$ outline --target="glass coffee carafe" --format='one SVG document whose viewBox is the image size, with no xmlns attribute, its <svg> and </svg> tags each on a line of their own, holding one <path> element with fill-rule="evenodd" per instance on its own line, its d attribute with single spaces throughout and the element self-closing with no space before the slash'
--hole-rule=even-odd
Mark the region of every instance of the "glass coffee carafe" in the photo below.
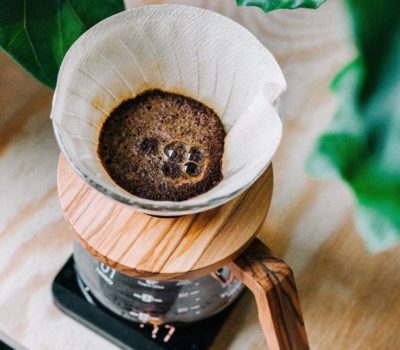
<svg viewBox="0 0 400 350">
<path fill-rule="evenodd" d="M 155 325 L 164 324 L 175 324 L 179 325 L 198 321 L 218 313 L 231 304 L 240 294 L 244 287 L 238 279 L 231 278 L 230 270 L 226 267 L 202 277 L 190 280 L 164 281 L 146 280 L 128 276 L 121 273 L 101 262 L 87 252 L 78 242 L 74 242 L 74 257 L 78 283 L 87 299 L 91 301 L 91 295 L 104 306 L 113 312 L 129 320 L 144 323 L 151 323 Z"/>
</svg>

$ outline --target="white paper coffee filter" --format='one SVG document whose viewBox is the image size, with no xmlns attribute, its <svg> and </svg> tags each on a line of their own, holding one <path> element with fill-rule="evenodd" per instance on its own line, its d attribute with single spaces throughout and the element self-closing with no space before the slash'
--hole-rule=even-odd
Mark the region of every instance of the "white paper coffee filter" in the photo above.
<svg viewBox="0 0 400 350">
<path fill-rule="evenodd" d="M 126 11 L 104 20 L 83 34 L 66 54 L 60 70 L 51 115 L 59 144 L 75 170 L 94 187 L 116 199 L 146 212 L 168 215 L 184 214 L 203 210 L 219 205 L 240 193 L 256 180 L 269 164 L 281 138 L 281 122 L 273 105 L 277 97 L 285 90 L 286 84 L 280 68 L 270 52 L 247 30 L 232 20 L 211 11 L 180 5 L 152 5 Z M 112 110 L 124 100 L 134 97 L 146 90 L 155 88 L 188 96 L 202 102 L 213 109 L 221 119 L 227 133 L 223 163 L 223 181 L 206 193 L 182 202 L 154 201 L 143 199 L 130 194 L 115 184 L 103 168 L 97 155 L 97 147 L 99 132 L 104 121 Z"/>
</svg>

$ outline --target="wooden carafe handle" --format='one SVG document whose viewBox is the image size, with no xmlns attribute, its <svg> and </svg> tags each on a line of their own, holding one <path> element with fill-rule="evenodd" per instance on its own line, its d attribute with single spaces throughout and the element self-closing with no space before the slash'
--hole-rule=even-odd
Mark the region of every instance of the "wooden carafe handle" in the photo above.
<svg viewBox="0 0 400 350">
<path fill-rule="evenodd" d="M 272 256 L 269 249 L 259 240 L 255 239 L 247 250 L 229 265 L 234 277 L 239 278 L 252 292 L 256 299 L 260 323 L 270 350 L 298 350 L 309 349 L 307 337 L 298 296 L 293 274 L 289 266 L 283 261 Z"/>
</svg>

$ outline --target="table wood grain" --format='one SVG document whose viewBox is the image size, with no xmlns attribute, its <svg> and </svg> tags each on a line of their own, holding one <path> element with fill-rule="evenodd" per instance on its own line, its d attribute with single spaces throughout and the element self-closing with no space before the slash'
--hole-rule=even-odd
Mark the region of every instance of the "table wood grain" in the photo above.
<svg viewBox="0 0 400 350">
<path fill-rule="evenodd" d="M 291 265 L 295 274 L 309 339 L 312 349 L 399 349 L 400 285 L 400 248 L 376 255 L 369 255 L 353 224 L 353 200 L 348 189 L 340 183 L 324 183 L 309 179 L 304 170 L 305 160 L 317 136 L 324 129 L 336 108 L 336 97 L 328 90 L 328 83 L 338 69 L 355 54 L 348 38 L 346 19 L 342 2 L 330 0 L 318 10 L 277 11 L 266 15 L 256 8 L 236 8 L 234 0 L 192 1 L 177 2 L 210 8 L 231 17 L 248 28 L 271 50 L 282 67 L 288 83 L 288 89 L 282 100 L 285 122 L 284 138 L 274 163 L 275 184 L 271 210 L 259 233 L 260 238 Z M 50 290 L 52 279 L 71 253 L 71 235 L 63 218 L 56 191 L 56 170 L 59 151 L 54 138 L 49 118 L 52 92 L 38 83 L 1 52 L 0 57 L 0 247 L 0 331 L 30 349 L 46 350 L 115 349 L 110 343 L 63 314 L 53 305 Z M 249 350 L 265 349 L 266 345 L 257 318 L 256 305 L 250 294 L 246 294 L 224 327 L 212 349 Z M 154 3 L 149 1 L 127 1 L 130 7 L 145 3 Z"/>
</svg>

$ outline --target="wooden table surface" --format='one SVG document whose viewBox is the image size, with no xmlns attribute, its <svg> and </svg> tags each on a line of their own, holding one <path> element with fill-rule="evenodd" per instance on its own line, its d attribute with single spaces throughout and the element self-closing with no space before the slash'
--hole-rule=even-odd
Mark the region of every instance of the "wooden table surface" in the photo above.
<svg viewBox="0 0 400 350">
<path fill-rule="evenodd" d="M 285 120 L 284 138 L 275 161 L 275 188 L 270 212 L 258 236 L 292 266 L 296 276 L 310 342 L 313 349 L 399 349 L 400 287 L 400 248 L 372 256 L 368 254 L 353 224 L 353 200 L 347 188 L 339 183 L 323 183 L 312 180 L 304 172 L 304 162 L 316 137 L 323 130 L 336 108 L 335 96 L 328 90 L 328 83 L 336 71 L 353 56 L 354 52 L 349 40 L 342 1 L 330 0 L 318 10 L 279 11 L 267 15 L 254 8 L 236 8 L 234 0 L 185 1 L 193 5 L 208 7 L 233 18 L 251 30 L 273 53 L 282 67 L 288 83 L 288 89 L 282 100 Z M 71 236 L 62 215 L 56 192 L 56 170 L 59 151 L 54 138 L 49 118 L 52 92 L 38 83 L 8 58 L 4 53 L 0 53 L 0 167 L 2 174 L 0 181 L 0 331 L 31 349 L 71 350 L 116 349 L 110 343 L 63 314 L 52 303 L 50 288 L 53 278 L 71 253 Z M 223 329 L 212 349 L 256 350 L 266 348 L 257 317 L 255 303 L 250 294 L 246 294 Z M 143 2 L 129 1 L 129 7 Z"/>
</svg>

